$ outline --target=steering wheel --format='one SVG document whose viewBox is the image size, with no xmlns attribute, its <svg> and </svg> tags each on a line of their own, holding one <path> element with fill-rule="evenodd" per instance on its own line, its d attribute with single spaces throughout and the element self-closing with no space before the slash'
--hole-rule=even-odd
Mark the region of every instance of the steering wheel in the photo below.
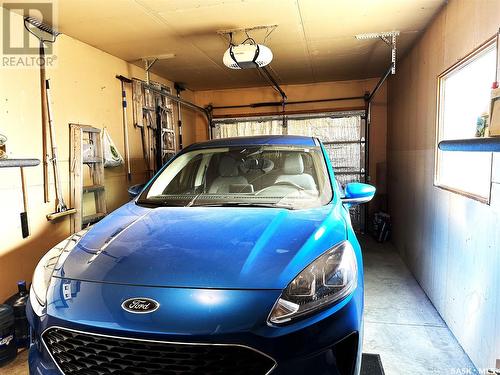
<svg viewBox="0 0 500 375">
<path fill-rule="evenodd" d="M 278 185 L 284 185 L 291 186 L 301 191 L 302 191 L 306 190 L 301 186 L 290 181 L 283 180 L 281 181 L 275 182 L 274 184 L 264 188 L 259 191 L 255 193 L 255 195 L 259 195 L 259 194 L 268 190 Z"/>
</svg>

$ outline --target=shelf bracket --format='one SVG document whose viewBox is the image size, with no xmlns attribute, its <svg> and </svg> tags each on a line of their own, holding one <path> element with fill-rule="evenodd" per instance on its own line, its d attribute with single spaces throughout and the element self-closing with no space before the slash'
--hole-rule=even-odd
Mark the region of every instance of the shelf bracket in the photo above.
<svg viewBox="0 0 500 375">
<path fill-rule="evenodd" d="M 391 49 L 391 65 L 392 63 L 391 74 L 393 75 L 395 74 L 397 46 L 397 38 L 401 32 L 398 31 L 387 31 L 389 32 L 371 33 L 361 34 L 355 35 L 355 38 L 359 40 L 380 39 L 386 43 Z"/>
<path fill-rule="evenodd" d="M 145 65 L 146 81 L 147 84 L 150 84 L 150 70 L 153 66 L 158 60 L 158 58 L 156 58 L 150 59 L 147 58 L 143 59 Z"/>
</svg>

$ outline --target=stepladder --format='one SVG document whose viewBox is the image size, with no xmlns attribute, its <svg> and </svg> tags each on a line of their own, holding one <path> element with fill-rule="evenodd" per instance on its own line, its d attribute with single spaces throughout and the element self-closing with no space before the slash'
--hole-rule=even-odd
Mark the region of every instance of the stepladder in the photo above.
<svg viewBox="0 0 500 375">
<path fill-rule="evenodd" d="M 132 80 L 133 115 L 135 127 L 140 128 L 141 132 L 142 145 L 146 167 L 151 176 L 163 166 L 169 159 L 175 155 L 177 149 L 173 113 L 173 103 L 164 93 L 168 94 L 172 93 L 170 87 L 159 83 L 153 82 L 149 85 L 144 82 L 137 79 Z"/>
<path fill-rule="evenodd" d="M 76 209 L 76 214 L 72 216 L 71 225 L 72 234 L 81 230 L 81 229 L 93 224 L 107 215 L 104 179 L 104 167 L 103 150 L 101 140 L 101 130 L 97 128 L 87 125 L 75 124 L 70 124 L 70 197 L 72 206 Z"/>
<path fill-rule="evenodd" d="M 173 114 L 173 102 L 165 96 L 161 95 L 157 95 L 156 99 L 157 103 L 157 168 L 159 169 L 170 159 L 176 154 L 176 141 Z M 158 88 L 163 91 L 163 90 L 170 94 L 171 91 L 169 87 L 162 86 Z"/>
</svg>

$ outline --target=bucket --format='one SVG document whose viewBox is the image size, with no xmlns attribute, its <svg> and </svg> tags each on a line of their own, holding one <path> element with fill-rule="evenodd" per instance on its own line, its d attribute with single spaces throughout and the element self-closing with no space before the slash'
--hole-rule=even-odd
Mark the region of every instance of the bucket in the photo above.
<svg viewBox="0 0 500 375">
<path fill-rule="evenodd" d="M 0 304 L 0 367 L 6 364 L 11 361 L 16 357 L 17 353 L 17 348 L 15 338 L 15 325 L 14 312 L 11 306 L 3 304 Z"/>
<path fill-rule="evenodd" d="M 29 324 L 26 315 L 26 304 L 29 297 L 29 294 L 26 286 L 26 282 L 24 280 L 17 283 L 18 288 L 18 292 L 6 300 L 4 303 L 12 307 L 14 313 L 15 321 L 15 330 L 16 344 L 18 348 L 25 348 L 29 347 Z"/>
</svg>

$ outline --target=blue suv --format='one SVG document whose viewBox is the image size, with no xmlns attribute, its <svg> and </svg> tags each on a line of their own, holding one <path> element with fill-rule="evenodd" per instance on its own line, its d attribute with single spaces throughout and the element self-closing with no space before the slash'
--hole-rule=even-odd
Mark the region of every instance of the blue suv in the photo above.
<svg viewBox="0 0 500 375">
<path fill-rule="evenodd" d="M 41 259 L 34 273 L 27 310 L 32 334 L 29 360 L 30 374 L 142 374 L 332 374 L 359 374 L 361 356 L 363 301 L 363 271 L 360 247 L 352 228 L 348 208 L 352 205 L 369 201 L 376 189 L 367 184 L 351 183 L 342 192 L 337 184 L 325 149 L 316 137 L 260 136 L 214 140 L 189 146 L 168 163 L 132 200 L 93 226 L 75 234 L 54 247 Z"/>
</svg>

